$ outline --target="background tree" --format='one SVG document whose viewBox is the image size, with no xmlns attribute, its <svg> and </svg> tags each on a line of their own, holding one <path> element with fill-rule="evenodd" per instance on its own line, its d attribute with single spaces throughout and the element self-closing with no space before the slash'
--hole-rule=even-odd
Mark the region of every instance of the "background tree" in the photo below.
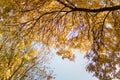
<svg viewBox="0 0 120 80">
<path fill-rule="evenodd" d="M 20 29 L 22 29 L 22 25 L 17 23 L 19 22 L 18 21 L 17 14 L 14 14 L 13 12 L 15 8 L 12 7 L 16 7 L 12 5 L 15 4 L 13 0 L 0 0 L 0 80 L 31 80 L 35 79 L 44 80 L 51 79 L 53 74 L 52 70 L 46 65 L 51 58 L 50 54 L 47 53 L 49 53 L 47 49 L 46 51 L 45 48 L 46 48 L 44 44 L 41 44 L 36 42 L 32 42 L 31 38 L 30 40 L 30 35 L 24 36 L 25 32 Z"/>
<path fill-rule="evenodd" d="M 120 1 L 118 0 L 65 0 L 20 0 L 22 1 L 16 0 L 10 0 L 10 2 L 7 1 L 5 2 L 2 0 L 6 5 L 3 9 L 3 14 L 1 19 L 5 21 L 2 23 L 5 29 L 8 29 L 9 26 L 14 31 L 10 31 L 21 35 L 24 39 L 27 44 L 29 38 L 29 43 L 28 47 L 33 42 L 41 42 L 48 46 L 50 46 L 58 49 L 58 50 L 57 54 L 62 56 L 63 60 L 65 58 L 72 60 L 74 59 L 74 54 L 72 54 L 71 50 L 72 48 L 76 48 L 80 49 L 81 53 L 86 53 L 86 58 L 90 61 L 86 68 L 89 72 L 93 72 L 95 76 L 99 78 L 101 80 L 106 80 L 119 79 L 120 70 L 118 69 L 120 65 L 119 63 L 120 47 L 120 17 Z M 5 16 L 3 15 L 9 15 L 11 15 L 9 17 Z"/>
</svg>

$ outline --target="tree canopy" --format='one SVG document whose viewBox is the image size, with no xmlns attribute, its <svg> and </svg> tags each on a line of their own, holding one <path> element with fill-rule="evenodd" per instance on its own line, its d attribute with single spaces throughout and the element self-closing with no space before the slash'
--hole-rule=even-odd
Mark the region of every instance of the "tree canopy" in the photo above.
<svg viewBox="0 0 120 80">
<path fill-rule="evenodd" d="M 69 60 L 74 60 L 75 57 L 71 49 L 78 49 L 87 56 L 85 56 L 89 61 L 89 62 L 86 67 L 87 71 L 94 73 L 94 76 L 98 77 L 101 80 L 105 80 L 120 79 L 119 74 L 120 76 L 120 69 L 119 71 L 120 61 L 120 1 L 118 0 L 64 0 L 0 0 L 0 40 L 1 38 L 0 46 L 1 60 L 5 59 L 3 62 L 5 66 L 5 63 L 12 64 L 12 60 L 7 60 L 12 58 L 12 59 L 23 57 L 23 52 L 20 51 L 27 48 L 27 53 L 24 55 L 28 55 L 30 51 L 32 51 L 30 47 L 34 42 L 38 43 L 42 42 L 44 45 L 56 48 L 58 50 L 57 54 L 61 56 L 62 56 L 63 60 L 65 58 L 71 59 Z M 22 64 L 22 58 L 20 63 L 20 60 L 18 65 Z M 3 58 L 4 54 L 6 56 Z M 31 60 L 34 58 L 32 56 Z M 3 70 L 4 72 L 4 69 L 0 69 Z M 1 77 L 1 72 L 0 75 Z"/>
</svg>

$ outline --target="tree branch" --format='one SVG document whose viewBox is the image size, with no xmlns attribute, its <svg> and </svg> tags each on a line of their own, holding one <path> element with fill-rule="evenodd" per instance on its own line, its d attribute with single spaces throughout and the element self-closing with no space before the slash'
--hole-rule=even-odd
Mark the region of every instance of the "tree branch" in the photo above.
<svg viewBox="0 0 120 80">
<path fill-rule="evenodd" d="M 120 9 L 120 5 L 116 5 L 118 6 L 107 7 L 95 9 L 91 9 L 83 8 L 77 8 L 77 7 L 72 10 L 74 11 L 78 11 L 91 12 L 99 12 L 110 11 L 119 10 Z"/>
<path fill-rule="evenodd" d="M 58 2 L 66 7 L 71 8 L 69 9 L 73 9 L 73 7 L 68 5 L 68 4 L 65 3 L 59 0 L 57 0 Z"/>
<path fill-rule="evenodd" d="M 72 11 L 77 11 L 90 12 L 99 12 L 110 11 L 119 10 L 120 9 L 120 5 L 118 5 L 110 7 L 106 7 L 95 9 L 82 8 L 74 7 L 70 6 L 62 1 L 58 0 L 57 0 L 58 2 L 66 7 L 70 8 Z"/>
</svg>

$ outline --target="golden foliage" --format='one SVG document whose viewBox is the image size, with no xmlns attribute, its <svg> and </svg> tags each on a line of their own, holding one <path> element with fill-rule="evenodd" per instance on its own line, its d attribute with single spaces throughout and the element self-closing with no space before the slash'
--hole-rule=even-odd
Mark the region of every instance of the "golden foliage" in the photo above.
<svg viewBox="0 0 120 80">
<path fill-rule="evenodd" d="M 38 50 L 34 49 L 32 50 L 30 47 L 33 42 L 41 42 L 47 46 L 51 46 L 58 49 L 58 50 L 57 54 L 62 56 L 62 58 L 66 58 L 70 59 L 70 60 L 74 58 L 74 55 L 71 50 L 73 48 L 81 49 L 79 50 L 83 53 L 86 53 L 88 59 L 90 59 L 89 55 L 92 55 L 88 52 L 94 51 L 92 52 L 97 56 L 95 57 L 94 57 L 93 61 L 100 63 L 99 66 L 104 64 L 105 62 L 102 60 L 108 61 L 107 58 L 109 57 L 101 57 L 101 55 L 109 56 L 109 53 L 114 56 L 118 58 L 117 54 L 120 52 L 120 5 L 120 1 L 118 0 L 64 0 L 0 0 L 0 41 L 1 39 L 0 46 L 0 58 L 2 66 L 1 64 L 0 69 L 1 69 L 0 78 L 2 74 L 3 73 L 9 75 L 5 77 L 5 79 L 9 77 L 10 77 L 9 72 L 10 74 L 14 73 L 15 69 L 11 68 L 11 66 L 18 68 L 21 65 L 23 65 L 23 60 L 25 59 L 26 64 L 31 64 L 32 59 L 37 60 L 35 56 L 38 56 Z M 110 80 L 110 78 L 103 78 L 99 77 L 100 79 L 105 80 Z M 5 70 L 3 66 L 7 68 L 7 73 L 4 72 Z M 22 70 L 26 70 L 26 66 L 24 65 Z M 92 64 L 91 66 L 88 66 L 88 69 L 92 70 L 91 68 Z M 19 70 L 18 73 L 22 74 Z M 97 58 L 100 57 L 99 59 Z M 100 75 L 95 75 L 98 76 Z"/>
</svg>

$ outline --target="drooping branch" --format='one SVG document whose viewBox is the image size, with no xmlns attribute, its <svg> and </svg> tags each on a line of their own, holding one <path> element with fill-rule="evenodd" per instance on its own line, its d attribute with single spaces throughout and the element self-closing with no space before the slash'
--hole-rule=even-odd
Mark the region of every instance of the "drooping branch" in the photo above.
<svg viewBox="0 0 120 80">
<path fill-rule="evenodd" d="M 74 11 L 78 11 L 89 12 L 100 12 L 109 11 L 120 10 L 120 5 L 118 5 L 110 7 L 106 7 L 95 9 L 82 8 L 74 7 L 70 6 L 67 4 L 59 0 L 57 0 L 59 3 L 69 8 Z"/>
</svg>

